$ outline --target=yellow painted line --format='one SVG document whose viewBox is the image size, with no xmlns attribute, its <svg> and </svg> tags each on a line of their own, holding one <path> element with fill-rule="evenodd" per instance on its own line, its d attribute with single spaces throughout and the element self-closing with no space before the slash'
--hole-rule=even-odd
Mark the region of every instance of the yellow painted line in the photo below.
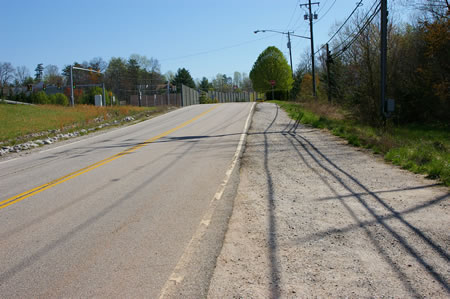
<svg viewBox="0 0 450 299">
<path fill-rule="evenodd" d="M 169 130 L 132 147 L 110 157 L 109 157 L 90 165 L 71 173 L 47 183 L 24 192 L 7 199 L 0 202 L 0 209 L 5 208 L 13 204 L 30 197 L 43 191 L 51 188 L 57 185 L 79 176 L 90 171 L 115 160 L 125 155 L 133 152 L 145 146 L 182 128 L 195 121 L 204 115 L 208 113 L 214 109 L 218 107 L 218 105 L 216 105 L 211 108 L 203 112 L 197 116 Z"/>
</svg>

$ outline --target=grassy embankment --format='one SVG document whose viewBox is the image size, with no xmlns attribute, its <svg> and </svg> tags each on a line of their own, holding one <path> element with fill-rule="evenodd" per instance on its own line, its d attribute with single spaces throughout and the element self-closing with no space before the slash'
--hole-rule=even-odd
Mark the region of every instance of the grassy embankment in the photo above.
<svg viewBox="0 0 450 299">
<path fill-rule="evenodd" d="M 159 107 L 141 107 L 127 106 L 105 107 L 98 107 L 86 105 L 78 105 L 74 107 L 66 107 L 50 105 L 37 105 L 35 106 L 0 104 L 0 142 L 6 145 L 10 145 L 42 137 L 33 138 L 30 134 L 50 131 L 60 129 L 59 133 L 66 133 L 78 130 L 92 128 L 104 123 L 122 119 L 127 116 L 132 116 L 137 119 L 154 116 L 163 112 L 167 108 Z M 51 132 L 48 136 L 52 135 Z"/>
<path fill-rule="evenodd" d="M 386 160 L 391 162 L 415 173 L 425 174 L 430 178 L 441 180 L 446 186 L 450 186 L 450 125 L 444 125 L 439 126 L 421 125 L 393 126 L 385 130 L 363 125 L 355 120 L 349 120 L 342 111 L 335 107 L 326 103 L 305 103 L 299 104 L 291 102 L 273 101 L 286 111 L 292 119 L 298 119 L 301 123 L 310 125 L 317 128 L 327 129 L 335 135 L 344 138 L 352 145 L 370 149 L 379 154 L 383 155 Z"/>
</svg>

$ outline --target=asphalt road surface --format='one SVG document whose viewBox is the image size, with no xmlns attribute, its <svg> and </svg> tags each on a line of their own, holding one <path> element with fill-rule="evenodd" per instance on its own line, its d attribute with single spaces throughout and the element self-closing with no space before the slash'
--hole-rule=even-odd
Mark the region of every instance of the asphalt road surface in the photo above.
<svg viewBox="0 0 450 299">
<path fill-rule="evenodd" d="M 0 162 L 0 297 L 153 297 L 158 296 L 186 249 L 223 180 L 237 149 L 251 106 L 250 102 L 233 104 L 201 105 L 186 107 L 135 125 L 118 129 L 63 145 L 56 144 L 51 147 L 13 160 Z"/>
</svg>

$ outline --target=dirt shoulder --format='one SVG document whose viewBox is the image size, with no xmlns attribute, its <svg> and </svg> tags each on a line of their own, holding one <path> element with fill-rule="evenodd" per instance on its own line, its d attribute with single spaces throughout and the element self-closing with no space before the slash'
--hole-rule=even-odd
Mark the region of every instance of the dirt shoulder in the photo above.
<svg viewBox="0 0 450 299">
<path fill-rule="evenodd" d="M 229 227 L 209 290 L 209 298 L 224 298 L 371 297 L 448 297 L 450 274 L 449 254 L 450 200 L 449 189 L 432 181 L 385 163 L 374 155 L 347 145 L 344 141 L 325 132 L 295 124 L 277 105 L 264 103 L 257 106 L 241 164 L 240 182 Z"/>
</svg>

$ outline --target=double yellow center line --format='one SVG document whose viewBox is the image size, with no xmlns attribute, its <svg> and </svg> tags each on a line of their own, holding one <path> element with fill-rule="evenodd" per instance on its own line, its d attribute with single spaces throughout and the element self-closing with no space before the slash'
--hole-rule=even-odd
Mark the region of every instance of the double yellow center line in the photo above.
<svg viewBox="0 0 450 299">
<path fill-rule="evenodd" d="M 216 105 L 211 108 L 203 112 L 197 116 L 185 122 L 178 126 L 158 135 L 147 140 L 132 147 L 107 158 L 102 160 L 83 168 L 47 183 L 24 192 L 2 201 L 0 201 L 0 209 L 5 208 L 13 204 L 30 197 L 43 191 L 51 188 L 57 185 L 79 176 L 90 171 L 115 160 L 125 155 L 133 152 L 145 146 L 182 128 L 195 121 L 204 115 L 208 113 L 214 109 L 218 107 L 218 105 Z"/>
</svg>

